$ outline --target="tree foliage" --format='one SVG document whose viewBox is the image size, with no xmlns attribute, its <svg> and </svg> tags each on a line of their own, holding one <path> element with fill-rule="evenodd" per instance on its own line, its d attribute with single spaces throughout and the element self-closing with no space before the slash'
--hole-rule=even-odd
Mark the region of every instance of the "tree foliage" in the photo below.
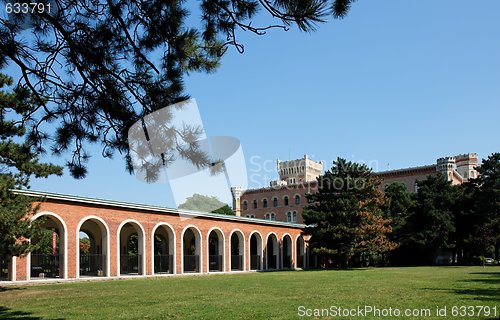
<svg viewBox="0 0 500 320">
<path fill-rule="evenodd" d="M 90 253 L 91 245 L 90 239 L 88 237 L 84 237 L 79 239 L 80 254 L 88 255 Z"/>
<path fill-rule="evenodd" d="M 484 231 L 483 235 L 490 247 L 494 248 L 494 255 L 498 260 L 500 257 L 500 153 L 494 153 L 484 160 L 478 169 L 479 177 L 471 182 L 476 185 L 478 189 L 477 206 L 478 212 L 484 225 Z"/>
<path fill-rule="evenodd" d="M 477 168 L 479 175 L 477 178 L 471 180 L 462 186 L 462 191 L 463 197 L 460 203 L 460 211 L 456 221 L 457 227 L 457 238 L 460 251 L 465 254 L 460 256 L 465 263 L 469 261 L 475 256 L 492 256 L 499 260 L 500 254 L 500 153 L 494 153 L 486 159 L 483 159 L 481 166 Z"/>
<path fill-rule="evenodd" d="M 204 212 L 208 212 L 226 215 L 234 215 L 233 210 L 226 204 L 220 201 L 217 197 L 213 196 L 210 197 L 198 194 L 194 194 L 193 196 L 187 198 L 185 202 L 179 205 L 180 209 L 192 210 Z"/>
<path fill-rule="evenodd" d="M 31 94 L 36 107 L 24 116 L 30 140 L 41 150 L 50 146 L 55 154 L 72 153 L 67 165 L 72 175 L 79 178 L 85 176 L 87 170 L 85 164 L 89 157 L 86 150 L 89 143 L 102 143 L 104 157 L 111 157 L 116 150 L 126 158 L 129 170 L 132 170 L 127 141 L 127 132 L 133 123 L 142 119 L 145 115 L 187 98 L 182 79 L 191 72 L 210 72 L 215 71 L 227 47 L 234 47 L 241 53 L 245 48 L 238 40 L 238 33 L 245 30 L 262 36 L 271 28 L 287 29 L 293 25 L 304 31 L 312 31 L 330 15 L 340 19 L 345 16 L 353 0 L 302 0 L 298 1 L 204 0 L 199 2 L 199 8 L 195 8 L 195 2 L 176 1 L 112 0 L 103 1 L 53 0 L 52 12 L 38 12 L 16 15 L 11 14 L 9 19 L 0 19 L 0 67 L 15 66 L 22 76 L 18 85 Z M 272 25 L 259 26 L 254 22 L 259 12 L 270 15 L 274 21 Z M 190 14 L 199 14 L 201 20 L 199 24 L 188 18 Z M 43 129 L 45 123 L 51 123 L 48 130 Z"/>
<path fill-rule="evenodd" d="M 12 79 L 0 73 L 0 210 L 0 254 L 11 256 L 16 256 L 24 254 L 35 247 L 28 240 L 38 235 L 42 231 L 39 227 L 42 221 L 32 222 L 26 217 L 35 213 L 37 208 L 32 205 L 33 199 L 13 193 L 12 189 L 28 186 L 30 176 L 45 177 L 52 174 L 62 174 L 62 168 L 53 165 L 39 162 L 37 154 L 29 143 L 23 139 L 25 134 L 25 122 L 11 115 L 27 115 L 36 107 L 33 103 L 33 99 L 28 90 L 18 87 L 8 91 L 6 87 L 12 84 Z"/>
<path fill-rule="evenodd" d="M 307 196 L 311 204 L 304 209 L 303 215 L 304 221 L 307 226 L 305 232 L 312 235 L 311 240 L 314 252 L 326 258 L 324 263 L 345 267 L 351 266 L 353 256 L 359 262 L 366 259 L 370 260 L 374 256 L 394 249 L 395 244 L 387 239 L 387 234 L 391 232 L 390 220 L 382 218 L 381 206 L 385 200 L 379 189 L 380 182 L 366 165 L 355 163 L 339 158 L 333 162 L 333 167 L 318 179 L 319 187 L 317 193 Z"/>
<path fill-rule="evenodd" d="M 418 263 L 433 264 L 433 258 L 439 249 L 449 250 L 455 248 L 455 241 L 454 234 L 455 230 L 454 218 L 456 214 L 456 206 L 459 194 L 457 187 L 451 184 L 444 175 L 437 173 L 438 174 L 428 176 L 426 180 L 418 181 L 418 190 L 415 196 L 415 204 L 408 215 L 407 222 L 402 233 L 401 245 L 411 252 L 413 252 L 412 256 L 417 260 L 413 263 Z"/>
</svg>

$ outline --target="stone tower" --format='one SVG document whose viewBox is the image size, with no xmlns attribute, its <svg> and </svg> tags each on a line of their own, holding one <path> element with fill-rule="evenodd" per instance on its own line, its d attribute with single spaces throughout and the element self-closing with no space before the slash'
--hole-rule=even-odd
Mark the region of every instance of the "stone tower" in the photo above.
<svg viewBox="0 0 500 320">
<path fill-rule="evenodd" d="M 313 181 L 322 174 L 323 166 L 322 161 L 317 162 L 310 159 L 308 155 L 304 155 L 304 158 L 295 160 L 283 161 L 277 160 L 277 167 L 280 181 L 285 181 L 287 185 L 301 183 Z"/>
<path fill-rule="evenodd" d="M 236 216 L 241 216 L 241 197 L 244 191 L 242 188 L 238 187 L 232 187 L 231 190 L 233 201 L 233 211 L 234 211 Z"/>
<path fill-rule="evenodd" d="M 453 181 L 453 173 L 456 169 L 456 166 L 455 157 L 445 157 L 437 159 L 437 163 L 436 170 L 446 176 L 448 181 Z"/>
<path fill-rule="evenodd" d="M 458 173 L 463 177 L 465 181 L 472 179 L 477 178 L 477 173 L 475 169 L 477 166 L 478 159 L 477 158 L 477 154 L 473 153 L 469 153 L 471 154 L 462 154 L 455 157 L 455 160 Z"/>
</svg>

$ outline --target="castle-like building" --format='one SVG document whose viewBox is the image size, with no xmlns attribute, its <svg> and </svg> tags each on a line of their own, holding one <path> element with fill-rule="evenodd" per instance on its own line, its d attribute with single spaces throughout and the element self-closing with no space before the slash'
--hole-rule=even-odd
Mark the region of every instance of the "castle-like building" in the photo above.
<svg viewBox="0 0 500 320">
<path fill-rule="evenodd" d="M 271 182 L 269 187 L 263 188 L 244 190 L 240 188 L 232 188 L 233 200 L 233 208 L 237 216 L 252 218 L 299 223 L 303 223 L 302 214 L 303 207 L 307 205 L 306 194 L 316 192 L 318 188 L 317 178 L 323 173 L 323 163 L 314 161 L 306 155 L 301 159 L 277 162 L 277 167 L 279 179 Z M 418 181 L 424 180 L 430 175 L 441 173 L 454 185 L 463 183 L 472 178 L 476 178 L 478 174 L 476 170 L 478 163 L 477 154 L 473 153 L 450 157 L 438 158 L 435 164 L 380 172 L 375 174 L 383 180 L 381 185 L 382 189 L 394 182 L 398 182 L 404 184 L 409 192 L 414 192 L 418 191 Z"/>
<path fill-rule="evenodd" d="M 307 203 L 306 194 L 317 191 L 317 178 L 322 174 L 323 168 L 323 163 L 314 161 L 305 154 L 304 158 L 287 161 L 277 161 L 277 168 L 280 179 L 270 182 L 270 187 L 256 189 L 244 190 L 237 188 L 232 188 L 233 198 L 233 208 L 236 214 L 250 218 L 255 218 L 276 221 L 281 221 L 297 223 L 302 223 L 302 209 Z"/>
<path fill-rule="evenodd" d="M 437 159 L 436 164 L 386 171 L 377 173 L 377 176 L 383 179 L 382 188 L 384 188 L 392 183 L 397 182 L 404 184 L 409 192 L 416 192 L 418 189 L 418 181 L 426 179 L 430 175 L 435 174 L 439 172 L 446 176 L 448 181 L 451 181 L 453 185 L 461 184 L 472 178 L 476 178 L 478 174 L 475 168 L 477 167 L 478 163 L 477 154 L 473 153 L 468 154 L 463 154 L 452 157 L 445 157 Z"/>
</svg>

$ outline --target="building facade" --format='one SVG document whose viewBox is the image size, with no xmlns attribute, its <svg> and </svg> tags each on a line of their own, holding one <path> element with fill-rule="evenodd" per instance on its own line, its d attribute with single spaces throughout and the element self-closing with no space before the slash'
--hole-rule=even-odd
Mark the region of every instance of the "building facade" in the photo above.
<svg viewBox="0 0 500 320">
<path fill-rule="evenodd" d="M 53 236 L 51 250 L 42 252 L 35 251 L 23 257 L 15 257 L 9 260 L 4 281 L 26 281 L 42 279 L 75 279 L 87 277 L 109 277 L 190 274 L 195 273 L 234 272 L 304 268 L 307 263 L 307 236 L 302 234 L 303 225 L 238 217 L 163 208 L 152 206 L 31 191 L 15 191 L 21 194 L 37 198 L 45 198 L 33 220 L 43 218 L 43 225 Z M 81 242 L 82 234 L 88 235 L 89 243 L 84 247 Z"/>
<path fill-rule="evenodd" d="M 302 212 L 307 203 L 306 194 L 316 192 L 318 188 L 316 178 L 322 174 L 323 163 L 313 161 L 306 156 L 302 159 L 282 162 L 278 160 L 277 167 L 279 179 L 270 183 L 270 187 L 264 188 L 245 190 L 233 188 L 233 201 L 236 214 L 244 217 L 277 221 L 303 223 Z M 438 158 L 435 164 L 374 173 L 382 179 L 381 190 L 392 183 L 397 182 L 404 184 L 409 192 L 416 192 L 418 188 L 418 181 L 424 180 L 430 175 L 441 173 L 454 184 L 460 184 L 478 176 L 476 169 L 478 163 L 477 154 L 472 153 L 450 157 Z"/>
<path fill-rule="evenodd" d="M 307 203 L 306 194 L 316 192 L 317 188 L 317 179 L 322 173 L 323 167 L 323 163 L 314 161 L 305 154 L 304 158 L 287 161 L 277 161 L 277 167 L 279 179 L 271 182 L 269 187 L 256 189 L 244 190 L 233 187 L 233 203 L 236 214 L 249 218 L 288 222 L 301 224 L 303 222 L 302 215 L 303 208 Z"/>
<path fill-rule="evenodd" d="M 478 174 L 475 168 L 478 166 L 478 161 L 477 154 L 473 153 L 468 154 L 463 154 L 452 157 L 445 157 L 437 159 L 435 164 L 410 168 L 387 171 L 376 173 L 383 181 L 381 185 L 382 190 L 391 183 L 398 182 L 404 184 L 409 192 L 416 192 L 418 189 L 418 181 L 424 180 L 430 175 L 441 173 L 454 185 L 461 184 L 473 178 L 477 178 Z"/>
</svg>

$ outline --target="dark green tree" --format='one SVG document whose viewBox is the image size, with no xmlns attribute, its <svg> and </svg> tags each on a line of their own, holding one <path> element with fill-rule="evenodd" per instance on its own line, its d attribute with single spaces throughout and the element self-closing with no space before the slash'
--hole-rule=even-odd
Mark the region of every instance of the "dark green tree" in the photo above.
<svg viewBox="0 0 500 320">
<path fill-rule="evenodd" d="M 40 237 L 40 225 L 42 221 L 32 222 L 26 217 L 35 213 L 37 209 L 32 203 L 33 199 L 13 193 L 12 189 L 27 187 L 31 176 L 40 177 L 46 177 L 52 174 L 62 174 L 62 168 L 50 164 L 40 163 L 37 155 L 30 144 L 25 140 L 26 134 L 25 125 L 29 117 L 23 117 L 37 108 L 34 104 L 30 92 L 24 88 L 17 87 L 7 92 L 6 87 L 12 84 L 12 79 L 0 73 L 0 254 L 8 257 L 21 255 L 33 249 L 34 245 L 29 242 L 29 238 Z"/>
<path fill-rule="evenodd" d="M 386 218 L 392 220 L 393 231 L 390 236 L 391 239 L 399 243 L 402 229 L 405 224 L 409 212 L 413 207 L 415 202 L 414 201 L 411 193 L 407 190 L 405 185 L 399 182 L 395 182 L 387 186 L 384 191 L 387 201 L 383 209 L 385 219 Z"/>
<path fill-rule="evenodd" d="M 455 250 L 455 242 L 454 233 L 456 229 L 454 224 L 459 196 L 458 188 L 448 181 L 444 175 L 438 174 L 428 176 L 426 180 L 417 182 L 419 187 L 415 197 L 415 205 L 409 214 L 401 236 L 401 246 L 407 253 L 407 263 L 414 264 L 432 264 L 434 257 L 438 254 L 439 250 Z"/>
<path fill-rule="evenodd" d="M 384 201 L 383 196 L 379 190 L 380 181 L 366 165 L 355 163 L 339 158 L 333 162 L 333 167 L 318 179 L 319 187 L 317 193 L 308 195 L 308 199 L 311 204 L 304 209 L 303 214 L 304 222 L 307 226 L 305 232 L 311 235 L 311 243 L 314 253 L 318 254 L 323 260 L 322 264 L 344 267 L 352 266 L 354 257 L 359 263 L 366 258 L 370 259 L 374 255 L 384 253 L 394 248 L 393 244 L 388 240 L 386 235 L 390 232 L 389 221 L 383 219 L 380 208 Z"/>
<path fill-rule="evenodd" d="M 233 215 L 235 214 L 231 208 L 226 204 L 220 201 L 217 197 L 213 196 L 211 197 L 198 194 L 194 194 L 193 196 L 187 198 L 185 202 L 179 206 L 180 209 L 193 210 L 204 212 L 208 212 L 226 215 Z"/>
<path fill-rule="evenodd" d="M 117 151 L 127 160 L 128 170 L 132 169 L 126 134 L 132 124 L 152 112 L 186 99 L 183 82 L 185 75 L 194 72 L 211 72 L 215 70 L 228 46 L 243 52 L 244 47 L 238 40 L 239 31 L 248 31 L 262 36 L 271 28 L 287 29 L 294 25 L 304 31 L 312 31 L 330 15 L 340 19 L 345 16 L 353 0 L 296 0 L 292 1 L 214 0 L 191 1 L 129 0 L 85 1 L 81 0 L 51 0 L 51 11 L 36 10 L 0 19 L 0 69 L 7 66 L 16 67 L 21 75 L 19 86 L 30 92 L 37 107 L 24 116 L 31 121 L 25 123 L 31 140 L 39 150 L 51 148 L 55 154 L 71 153 L 68 166 L 72 175 L 77 178 L 84 177 L 87 171 L 85 164 L 90 155 L 86 151 L 88 143 L 101 143 L 103 156 L 110 157 Z M 169 151 L 182 149 L 181 156 L 192 159 L 199 166 L 209 166 L 213 159 L 204 157 L 198 145 L 192 142 L 186 150 L 184 143 L 174 143 L 162 158 L 163 165 L 173 159 Z M 197 133 L 200 128 L 191 128 L 190 132 L 174 132 L 168 128 L 164 132 L 174 142 L 185 140 Z M 267 13 L 274 22 L 270 25 L 259 26 L 254 20 L 259 12 Z M 52 122 L 48 130 L 41 130 L 45 122 Z M 190 14 L 196 14 L 201 20 L 187 19 Z M 31 36 L 26 38 L 26 27 Z"/>
<path fill-rule="evenodd" d="M 464 239 L 462 244 L 466 262 L 474 256 L 492 256 L 498 260 L 500 256 L 500 153 L 494 153 L 486 159 L 483 159 L 481 164 L 477 169 L 479 176 L 463 186 L 464 202 L 462 208 L 460 224 L 460 237 Z"/>
</svg>

